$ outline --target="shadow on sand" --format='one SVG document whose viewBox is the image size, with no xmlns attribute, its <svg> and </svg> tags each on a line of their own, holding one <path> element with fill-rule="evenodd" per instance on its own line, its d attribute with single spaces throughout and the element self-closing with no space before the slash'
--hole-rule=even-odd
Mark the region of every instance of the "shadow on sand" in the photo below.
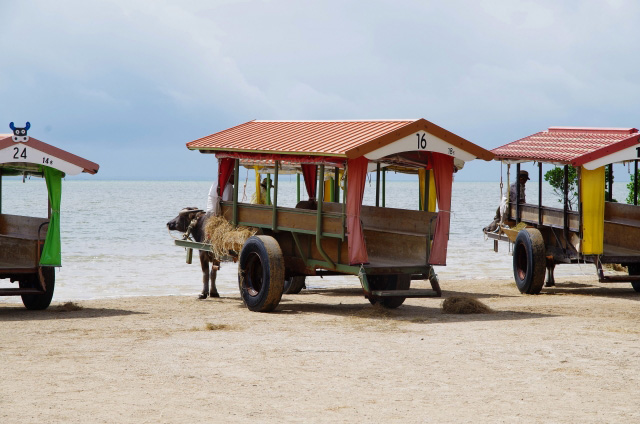
<svg viewBox="0 0 640 424">
<path fill-rule="evenodd" d="M 443 291 L 443 298 L 428 298 L 420 299 L 423 305 L 404 304 L 396 309 L 387 309 L 377 305 L 371 305 L 369 301 L 363 297 L 361 288 L 339 288 L 338 289 L 306 290 L 297 295 L 285 295 L 276 310 L 272 314 L 323 314 L 372 320 L 389 320 L 414 323 L 431 323 L 481 321 L 495 321 L 543 318 L 555 316 L 550 314 L 524 312 L 518 311 L 496 311 L 486 314 L 443 314 L 442 309 L 442 303 L 445 298 L 453 296 L 463 295 L 476 298 L 481 297 L 500 297 L 488 294 L 484 295 Z M 302 300 L 309 295 L 318 295 L 332 297 L 344 297 L 347 302 L 333 303 L 323 303 L 295 302 L 296 297 Z M 361 298 L 357 302 L 354 298 Z M 244 304 L 238 306 L 244 308 Z"/>
<path fill-rule="evenodd" d="M 46 310 L 35 311 L 29 310 L 20 304 L 5 304 L 0 306 L 0 321 L 6 322 L 13 321 L 39 321 L 69 319 L 87 319 L 109 317 L 144 314 L 146 313 L 119 309 L 85 307 L 79 310 L 66 311 L 58 305 L 52 305 Z"/>
<path fill-rule="evenodd" d="M 547 296 L 560 295 L 589 296 L 605 297 L 640 301 L 640 294 L 634 290 L 630 283 L 600 283 L 590 284 L 571 282 L 561 282 L 552 287 L 544 287 L 540 295 L 549 295 Z"/>
</svg>

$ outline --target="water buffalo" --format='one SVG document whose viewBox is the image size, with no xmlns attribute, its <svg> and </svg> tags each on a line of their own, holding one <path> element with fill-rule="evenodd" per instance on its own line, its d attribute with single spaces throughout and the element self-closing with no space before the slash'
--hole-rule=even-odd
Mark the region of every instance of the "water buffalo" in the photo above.
<svg viewBox="0 0 640 424">
<path fill-rule="evenodd" d="M 197 242 L 204 242 L 205 236 L 204 226 L 211 213 L 206 213 L 202 210 L 194 207 L 188 207 L 180 211 L 178 216 L 167 223 L 167 228 L 171 231 L 178 231 L 189 235 Z M 203 288 L 201 293 L 197 298 L 206 300 L 207 296 L 214 297 L 220 297 L 216 288 L 216 281 L 217 271 L 221 263 L 214 258 L 211 252 L 199 250 L 199 255 L 201 267 L 203 274 Z M 209 279 L 211 283 L 209 288 Z"/>
</svg>

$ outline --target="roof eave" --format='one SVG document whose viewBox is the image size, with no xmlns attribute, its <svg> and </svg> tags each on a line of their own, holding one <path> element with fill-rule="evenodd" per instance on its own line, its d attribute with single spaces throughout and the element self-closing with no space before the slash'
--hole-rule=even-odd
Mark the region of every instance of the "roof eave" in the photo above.
<svg viewBox="0 0 640 424">
<path fill-rule="evenodd" d="M 571 166 L 580 166 L 598 159 L 612 154 L 632 146 L 640 142 L 640 134 L 635 133 L 631 136 L 616 143 L 585 154 L 576 158 L 571 161 Z"/>
<path fill-rule="evenodd" d="M 236 152 L 248 154 L 264 154 L 283 155 L 306 156 L 311 156 L 334 157 L 343 158 L 348 157 L 344 154 L 340 154 L 323 152 L 306 152 L 284 151 L 257 150 L 245 149 L 223 148 L 213 147 L 209 148 L 205 147 L 190 147 L 187 145 L 188 150 L 197 150 L 203 153 L 210 154 L 218 152 Z"/>
</svg>

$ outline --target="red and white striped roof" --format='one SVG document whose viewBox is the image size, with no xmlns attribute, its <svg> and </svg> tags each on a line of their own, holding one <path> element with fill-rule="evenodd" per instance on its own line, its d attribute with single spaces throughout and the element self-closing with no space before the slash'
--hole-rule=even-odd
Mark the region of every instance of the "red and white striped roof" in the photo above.
<svg viewBox="0 0 640 424">
<path fill-rule="evenodd" d="M 606 164 L 639 159 L 640 151 L 635 148 L 639 147 L 640 134 L 636 128 L 606 128 L 550 127 L 549 129 L 518 140 L 492 150 L 496 160 L 517 161 L 535 161 L 584 166 L 590 170 Z"/>
<path fill-rule="evenodd" d="M 486 150 L 424 119 L 412 120 L 342 120 L 320 121 L 272 121 L 254 120 L 187 143 L 189 149 L 204 152 L 241 152 L 257 154 L 298 155 L 351 158 L 365 156 L 373 160 L 388 155 L 390 151 L 426 150 L 443 152 L 466 161 L 478 158 L 489 160 L 493 158 L 492 154 Z M 424 148 L 420 148 L 418 134 L 423 134 Z"/>
</svg>

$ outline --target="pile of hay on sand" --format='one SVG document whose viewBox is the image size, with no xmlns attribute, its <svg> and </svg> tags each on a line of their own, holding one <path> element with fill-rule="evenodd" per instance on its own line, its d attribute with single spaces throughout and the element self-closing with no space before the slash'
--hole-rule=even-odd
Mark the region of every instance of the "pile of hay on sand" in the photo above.
<svg viewBox="0 0 640 424">
<path fill-rule="evenodd" d="M 459 296 L 453 296 L 444 300 L 442 306 L 443 313 L 454 314 L 485 314 L 494 312 L 492 309 L 474 298 Z"/>
<path fill-rule="evenodd" d="M 229 256 L 229 251 L 240 252 L 246 240 L 250 237 L 256 234 L 257 230 L 254 228 L 240 226 L 235 228 L 232 224 L 223 217 L 213 215 L 208 218 L 205 224 L 205 242 L 211 244 L 214 256 L 219 260 Z"/>
</svg>

